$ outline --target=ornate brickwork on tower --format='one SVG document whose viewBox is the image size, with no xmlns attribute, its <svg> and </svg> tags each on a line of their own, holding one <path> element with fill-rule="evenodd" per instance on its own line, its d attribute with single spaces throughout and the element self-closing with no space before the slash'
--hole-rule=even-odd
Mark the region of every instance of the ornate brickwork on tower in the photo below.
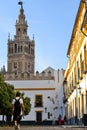
<svg viewBox="0 0 87 130">
<path fill-rule="evenodd" d="M 14 40 L 10 39 L 10 35 L 8 38 L 8 53 L 7 70 L 6 79 L 10 80 L 14 80 L 29 79 L 33 77 L 34 75 L 34 66 L 35 62 L 34 64 L 35 54 L 34 56 L 35 52 L 35 43 L 34 38 L 33 36 L 33 40 L 30 40 L 29 36 L 27 34 L 28 25 L 26 20 L 25 19 L 24 11 L 23 7 L 23 3 L 18 3 L 21 5 L 20 12 L 19 17 L 18 15 L 18 20 L 16 20 L 16 26 L 15 24 L 16 30 L 16 34 L 14 36 Z"/>
<path fill-rule="evenodd" d="M 25 18 L 23 6 L 23 4 L 24 3 L 20 2 L 17 4 L 21 5 L 20 12 L 18 18 L 18 20 L 16 20 L 16 24 L 15 26 L 16 30 L 16 34 L 14 35 L 14 39 L 12 40 L 9 34 L 8 41 L 8 51 L 7 68 L 7 72 L 3 75 L 5 75 L 5 80 L 51 80 L 49 79 L 53 80 L 54 79 L 54 75 L 53 71 L 54 71 L 53 69 L 49 67 L 45 70 L 40 73 L 38 71 L 34 72 L 35 70 L 34 71 L 35 61 L 35 43 L 34 36 L 32 40 L 30 40 L 29 36 L 27 34 L 28 26 L 27 22 Z"/>
</svg>

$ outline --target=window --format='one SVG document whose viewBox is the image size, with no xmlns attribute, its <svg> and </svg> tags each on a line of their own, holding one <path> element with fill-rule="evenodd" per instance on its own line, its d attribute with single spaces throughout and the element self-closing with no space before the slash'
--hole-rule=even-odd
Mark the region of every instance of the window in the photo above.
<svg viewBox="0 0 87 130">
<path fill-rule="evenodd" d="M 17 44 L 15 44 L 15 54 L 17 51 Z"/>
<path fill-rule="evenodd" d="M 21 45 L 21 53 L 23 51 L 23 47 Z"/>
<path fill-rule="evenodd" d="M 26 34 L 26 29 L 24 29 L 23 33 Z"/>
<path fill-rule="evenodd" d="M 42 99 L 42 95 L 36 95 L 35 100 L 35 107 L 42 107 L 43 105 Z"/>
<path fill-rule="evenodd" d="M 15 61 L 14 63 L 14 69 L 18 68 L 17 67 L 17 63 Z"/>
<path fill-rule="evenodd" d="M 84 61 L 82 61 L 82 74 L 84 71 Z"/>
<path fill-rule="evenodd" d="M 20 32 L 20 28 L 18 28 L 18 32 Z"/>
<path fill-rule="evenodd" d="M 11 72 L 12 72 L 12 63 L 8 63 L 8 71 Z"/>
<path fill-rule="evenodd" d="M 84 68 L 86 72 L 87 69 L 87 54 L 86 45 L 84 48 Z"/>
<path fill-rule="evenodd" d="M 82 54 L 80 54 L 80 76 L 82 79 Z"/>
<path fill-rule="evenodd" d="M 17 34 L 20 34 L 20 28 L 17 29 Z"/>
<path fill-rule="evenodd" d="M 50 119 L 50 112 L 48 112 L 48 119 Z"/>
</svg>

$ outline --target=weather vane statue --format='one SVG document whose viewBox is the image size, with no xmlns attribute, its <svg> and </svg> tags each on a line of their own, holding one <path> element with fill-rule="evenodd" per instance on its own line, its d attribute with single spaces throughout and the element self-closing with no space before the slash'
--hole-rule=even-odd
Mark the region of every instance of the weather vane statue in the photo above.
<svg viewBox="0 0 87 130">
<path fill-rule="evenodd" d="M 21 5 L 21 9 L 23 6 L 23 2 L 21 1 L 19 1 L 18 4 Z"/>
</svg>

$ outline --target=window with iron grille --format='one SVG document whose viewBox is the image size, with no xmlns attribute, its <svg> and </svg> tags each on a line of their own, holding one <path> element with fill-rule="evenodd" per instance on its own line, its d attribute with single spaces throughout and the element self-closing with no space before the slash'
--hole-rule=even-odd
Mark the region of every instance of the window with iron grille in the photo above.
<svg viewBox="0 0 87 130">
<path fill-rule="evenodd" d="M 42 95 L 36 95 L 35 100 L 35 107 L 42 107 L 43 105 L 42 99 Z"/>
</svg>

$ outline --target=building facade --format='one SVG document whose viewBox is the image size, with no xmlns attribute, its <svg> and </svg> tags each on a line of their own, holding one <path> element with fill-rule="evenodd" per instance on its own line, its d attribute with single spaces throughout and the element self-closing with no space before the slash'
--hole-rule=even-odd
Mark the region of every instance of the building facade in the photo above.
<svg viewBox="0 0 87 130">
<path fill-rule="evenodd" d="M 68 59 L 68 61 L 66 69 L 64 75 L 64 101 L 66 108 L 66 112 L 69 125 L 70 124 L 77 124 L 82 123 L 87 124 L 87 34 L 87 13 L 86 2 L 85 0 L 83 1 L 81 0 L 80 3 L 77 14 L 75 22 L 73 29 L 71 38 L 67 53 Z"/>
</svg>

